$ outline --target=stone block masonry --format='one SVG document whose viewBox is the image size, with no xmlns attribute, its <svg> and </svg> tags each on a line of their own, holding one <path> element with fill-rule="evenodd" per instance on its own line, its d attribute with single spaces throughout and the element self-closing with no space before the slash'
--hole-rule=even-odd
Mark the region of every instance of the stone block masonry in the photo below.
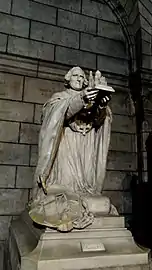
<svg viewBox="0 0 152 270">
<path fill-rule="evenodd" d="M 0 13 L 0 32 L 4 32 L 4 33 L 18 36 L 23 37 L 28 37 L 29 33 L 29 20 L 23 18 L 19 18 L 11 15 Z"/>
<path fill-rule="evenodd" d="M 15 15 L 20 16 L 25 18 L 43 22 L 51 24 L 55 24 L 56 22 L 56 14 L 57 10 L 55 7 L 51 7 L 34 2 L 27 0 L 14 0 L 12 6 L 12 14 Z"/>
<path fill-rule="evenodd" d="M 70 2 L 40 0 L 12 0 L 12 6 L 8 0 L 8 5 L 4 4 L 0 4 L 0 34 L 2 38 L 0 40 L 0 51 L 10 54 L 18 55 L 35 59 L 40 59 L 48 61 L 54 61 L 58 63 L 73 65 L 80 65 L 83 67 L 96 69 L 97 67 L 108 72 L 115 72 L 114 68 L 110 70 L 110 62 L 115 61 L 115 65 L 119 66 L 118 73 L 127 75 L 128 71 L 127 63 L 128 57 L 128 53 L 125 48 L 124 35 L 115 17 L 107 5 L 104 2 L 98 3 L 88 0 Z"/>
<path fill-rule="evenodd" d="M 4 100 L 0 100 L 0 119 L 2 120 L 6 120 L 19 121 L 32 122 L 33 116 L 34 107 L 33 104 L 29 103 L 25 103 L 16 101 Z"/>
<path fill-rule="evenodd" d="M 5 52 L 6 51 L 7 41 L 7 35 L 5 34 L 1 34 L 0 32 L 0 50 L 1 52 Z"/>
<path fill-rule="evenodd" d="M 4 12 L 9 13 L 11 9 L 11 0 L 6 0 L 5 2 L 3 1 L 0 2 L 0 11 Z"/>
<path fill-rule="evenodd" d="M 47 44 L 42 42 L 38 42 L 33 40 L 20 38 L 16 37 L 10 36 L 8 40 L 8 53 L 24 56 L 32 58 L 36 58 L 46 60 L 54 60 L 54 46 L 50 44 Z"/>
</svg>

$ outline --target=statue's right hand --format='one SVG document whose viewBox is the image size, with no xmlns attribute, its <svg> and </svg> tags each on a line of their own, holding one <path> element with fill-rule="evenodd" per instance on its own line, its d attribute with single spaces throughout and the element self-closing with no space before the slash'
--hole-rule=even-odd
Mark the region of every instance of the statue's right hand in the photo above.
<svg viewBox="0 0 152 270">
<path fill-rule="evenodd" d="M 81 93 L 83 98 L 85 102 L 90 102 L 95 100 L 97 95 L 99 91 L 98 89 L 93 89 L 87 88 L 81 91 L 83 92 Z"/>
</svg>

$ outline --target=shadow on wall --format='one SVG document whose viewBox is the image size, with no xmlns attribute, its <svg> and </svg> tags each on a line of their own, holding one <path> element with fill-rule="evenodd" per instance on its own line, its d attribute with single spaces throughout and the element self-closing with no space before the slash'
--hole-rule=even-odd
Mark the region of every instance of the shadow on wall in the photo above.
<svg viewBox="0 0 152 270">
<path fill-rule="evenodd" d="M 151 219 L 152 205 L 152 181 L 151 183 L 152 177 L 152 134 L 150 133 L 146 142 L 147 160 L 148 178 L 148 182 L 146 182 L 138 183 L 138 177 L 134 175 L 131 182 L 132 205 L 132 214 L 131 231 L 133 235 L 135 241 L 139 244 L 148 248 L 152 249 L 152 223 Z"/>
<path fill-rule="evenodd" d="M 132 180 L 132 174 L 133 173 L 129 172 L 125 174 L 125 176 L 122 181 L 123 195 L 122 194 L 123 198 L 122 206 L 123 208 L 123 215 L 125 219 L 125 227 L 131 231 L 132 227 L 132 195 L 130 187 L 130 184 Z"/>
<path fill-rule="evenodd" d="M 152 194 L 152 190 L 151 190 L 149 182 L 138 183 L 138 179 L 137 176 L 133 176 L 132 183 L 131 183 L 132 203 L 132 214 L 131 229 L 134 239 L 137 243 L 141 245 L 152 249 L 152 225 L 151 216 Z"/>
</svg>

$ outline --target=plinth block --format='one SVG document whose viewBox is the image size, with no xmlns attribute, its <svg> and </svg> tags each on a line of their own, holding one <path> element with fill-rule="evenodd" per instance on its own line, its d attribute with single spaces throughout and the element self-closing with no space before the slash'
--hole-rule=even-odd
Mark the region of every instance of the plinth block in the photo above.
<svg viewBox="0 0 152 270">
<path fill-rule="evenodd" d="M 13 221 L 10 230 L 10 236 L 9 240 L 10 254 L 14 253 L 11 257 L 12 270 L 20 269 L 25 270 L 74 270 L 103 268 L 110 267 L 116 267 L 120 266 L 123 267 L 131 265 L 133 266 L 138 265 L 148 265 L 149 261 L 149 250 L 137 246 L 129 230 L 124 227 L 124 217 L 104 217 L 96 218 L 92 225 L 82 230 L 74 230 L 70 232 L 63 233 L 48 229 L 36 229 L 32 223 L 27 213 L 24 213 L 19 219 Z M 18 264 L 20 268 L 15 268 Z"/>
</svg>

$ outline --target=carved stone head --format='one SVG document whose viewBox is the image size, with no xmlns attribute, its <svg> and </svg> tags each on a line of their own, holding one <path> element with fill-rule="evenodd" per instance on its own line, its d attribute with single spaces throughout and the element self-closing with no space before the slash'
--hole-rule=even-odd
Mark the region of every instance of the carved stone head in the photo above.
<svg viewBox="0 0 152 270">
<path fill-rule="evenodd" d="M 75 67 L 71 68 L 65 76 L 65 87 L 67 88 L 71 88 L 77 91 L 79 91 L 86 87 L 88 85 L 88 81 L 87 81 L 84 71 L 79 67 Z"/>
</svg>

